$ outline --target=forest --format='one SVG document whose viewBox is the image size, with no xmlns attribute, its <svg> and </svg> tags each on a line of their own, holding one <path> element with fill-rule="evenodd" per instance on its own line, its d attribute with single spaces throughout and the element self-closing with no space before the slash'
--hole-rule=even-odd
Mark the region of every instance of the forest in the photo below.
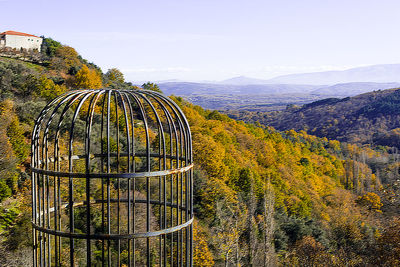
<svg viewBox="0 0 400 267">
<path fill-rule="evenodd" d="M 335 140 L 363 145 L 368 144 L 375 146 L 394 146 L 400 149 L 399 132 L 400 125 L 399 123 L 400 115 L 399 111 L 400 101 L 400 89 L 396 89 L 379 90 L 351 97 L 341 98 L 328 98 L 300 106 L 291 104 L 286 106 L 286 109 L 279 111 L 264 112 L 250 111 L 251 110 L 243 111 L 233 110 L 225 112 L 232 118 L 252 123 L 258 122 L 262 124 L 271 126 L 281 131 L 293 129 L 296 130 L 304 130 L 310 134 Z"/>
<path fill-rule="evenodd" d="M 177 96 L 170 96 L 184 112 L 191 126 L 195 166 L 194 179 L 195 226 L 194 231 L 194 266 L 400 266 L 399 172 L 400 158 L 396 144 L 392 142 L 383 143 L 355 142 L 318 131 L 307 132 L 308 128 L 291 126 L 286 129 L 262 125 L 260 120 L 238 121 L 216 111 L 206 110 L 190 103 Z M 0 57 L 0 212 L 0 255 L 4 266 L 28 266 L 31 262 L 31 234 L 30 149 L 31 133 L 35 118 L 47 102 L 63 92 L 88 88 L 122 88 L 130 90 L 146 89 L 160 91 L 156 84 L 148 83 L 138 87 L 126 82 L 121 72 L 116 67 L 104 73 L 99 67 L 82 58 L 75 49 L 46 37 L 39 64 L 4 57 Z M 392 115 L 393 103 L 382 97 L 374 101 L 365 101 L 364 109 L 360 110 L 368 118 L 380 110 L 382 116 Z M 314 106 L 289 107 L 304 114 Z M 343 103 L 348 100 L 330 100 L 313 106 Z M 335 124 L 329 128 L 341 131 L 340 124 Z M 270 116 L 268 122 L 282 118 Z M 392 97 L 388 91 L 385 96 Z"/>
</svg>

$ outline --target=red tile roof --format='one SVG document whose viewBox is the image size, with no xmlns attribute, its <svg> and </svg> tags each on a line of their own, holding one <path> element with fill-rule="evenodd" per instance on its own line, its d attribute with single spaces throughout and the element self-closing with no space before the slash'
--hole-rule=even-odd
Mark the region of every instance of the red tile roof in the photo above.
<svg viewBox="0 0 400 267">
<path fill-rule="evenodd" d="M 1 35 L 13 35 L 24 36 L 35 37 L 40 38 L 40 37 L 33 35 L 25 33 L 13 31 L 6 31 L 1 33 L 0 34 Z"/>
</svg>

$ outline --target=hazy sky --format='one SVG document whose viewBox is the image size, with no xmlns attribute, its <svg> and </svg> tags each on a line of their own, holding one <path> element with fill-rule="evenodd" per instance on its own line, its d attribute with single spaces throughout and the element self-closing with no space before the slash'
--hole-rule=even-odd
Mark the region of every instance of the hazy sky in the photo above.
<svg viewBox="0 0 400 267">
<path fill-rule="evenodd" d="M 0 0 L 0 31 L 13 30 L 50 37 L 75 48 L 85 58 L 97 64 L 105 71 L 110 68 L 116 67 L 123 71 L 127 80 L 132 81 L 175 79 L 194 80 L 220 80 L 242 75 L 259 78 L 269 78 L 281 74 L 339 69 L 375 64 L 400 63 L 400 47 L 399 20 L 400 0 L 263 0 L 226 0 L 165 0 L 161 1 L 149 0 L 136 1 L 70 0 Z"/>
</svg>

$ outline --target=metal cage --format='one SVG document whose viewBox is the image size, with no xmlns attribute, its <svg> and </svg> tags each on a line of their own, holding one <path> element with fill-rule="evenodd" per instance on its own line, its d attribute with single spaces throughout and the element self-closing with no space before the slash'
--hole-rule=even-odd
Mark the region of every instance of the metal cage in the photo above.
<svg viewBox="0 0 400 267">
<path fill-rule="evenodd" d="M 100 89 L 70 91 L 54 99 L 43 109 L 36 121 L 32 135 L 32 198 L 33 252 L 34 266 L 192 266 L 193 178 L 193 164 L 190 128 L 185 116 L 175 103 L 160 93 L 146 90 L 124 90 Z"/>
</svg>

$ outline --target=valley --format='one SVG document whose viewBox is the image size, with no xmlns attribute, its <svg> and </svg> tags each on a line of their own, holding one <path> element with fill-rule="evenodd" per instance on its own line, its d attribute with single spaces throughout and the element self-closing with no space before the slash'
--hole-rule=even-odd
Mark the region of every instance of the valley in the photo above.
<svg viewBox="0 0 400 267">
<path fill-rule="evenodd" d="M 125 81 L 123 73 L 114 67 L 104 72 L 97 66 L 80 57 L 76 50 L 46 37 L 40 65 L 0 56 L 0 147 L 4 155 L 0 160 L 0 254 L 8 266 L 29 266 L 32 259 L 19 253 L 31 254 L 32 235 L 26 233 L 31 231 L 30 188 L 31 177 L 29 156 L 32 126 L 39 111 L 53 98 L 65 92 L 106 87 L 119 89 L 164 91 L 181 108 L 189 122 L 193 139 L 194 173 L 194 266 L 248 265 L 288 266 L 309 264 L 308 257 L 314 257 L 316 266 L 359 266 L 365 263 L 375 267 L 387 263 L 396 266 L 398 242 L 390 237 L 398 238 L 400 223 L 398 219 L 400 192 L 398 183 L 400 163 L 396 140 L 400 140 L 399 122 L 400 90 L 379 88 L 398 86 L 393 83 L 355 83 L 326 86 L 286 84 L 204 84 L 175 82 L 155 84 L 149 82 L 137 87 Z M 95 255 L 101 255 L 101 247 L 95 244 L 92 248 Z M 135 132 L 143 132 L 143 124 L 135 123 Z M 97 218 L 92 227 L 101 225 L 100 213 L 96 213 Z M 125 253 L 121 253 L 121 264 L 129 264 Z M 144 257 L 137 257 L 141 266 L 146 263 Z M 84 225 L 82 218 L 76 217 L 76 224 Z M 110 191 L 119 190 L 113 182 Z M 93 260 L 101 265 L 101 256 Z M 158 224 L 155 210 L 151 215 Z M 118 121 L 116 115 L 109 118 L 114 122 Z M 63 250 L 68 248 L 67 242 L 63 242 Z M 59 148 L 64 152 L 66 148 L 63 143 Z M 142 255 L 139 247 L 135 254 Z M 81 243 L 77 248 L 86 249 Z M 216 110 L 224 110 L 229 116 Z M 94 111 L 98 119 L 102 115 Z M 154 132 L 154 140 L 160 137 Z M 64 128 L 62 134 L 69 135 Z M 84 146 L 83 139 L 78 144 Z"/>
<path fill-rule="evenodd" d="M 195 104 L 207 109 L 251 111 L 264 112 L 285 109 L 287 105 L 301 105 L 327 98 L 347 97 L 376 90 L 381 90 L 400 87 L 400 83 L 394 82 L 379 83 L 371 82 L 358 82 L 342 83 L 331 85 L 282 84 L 253 84 L 247 79 L 243 81 L 251 84 L 231 84 L 211 83 L 175 82 L 159 83 L 158 85 L 163 92 L 168 95 L 178 95 Z M 229 80 L 226 82 L 233 82 Z"/>
</svg>

